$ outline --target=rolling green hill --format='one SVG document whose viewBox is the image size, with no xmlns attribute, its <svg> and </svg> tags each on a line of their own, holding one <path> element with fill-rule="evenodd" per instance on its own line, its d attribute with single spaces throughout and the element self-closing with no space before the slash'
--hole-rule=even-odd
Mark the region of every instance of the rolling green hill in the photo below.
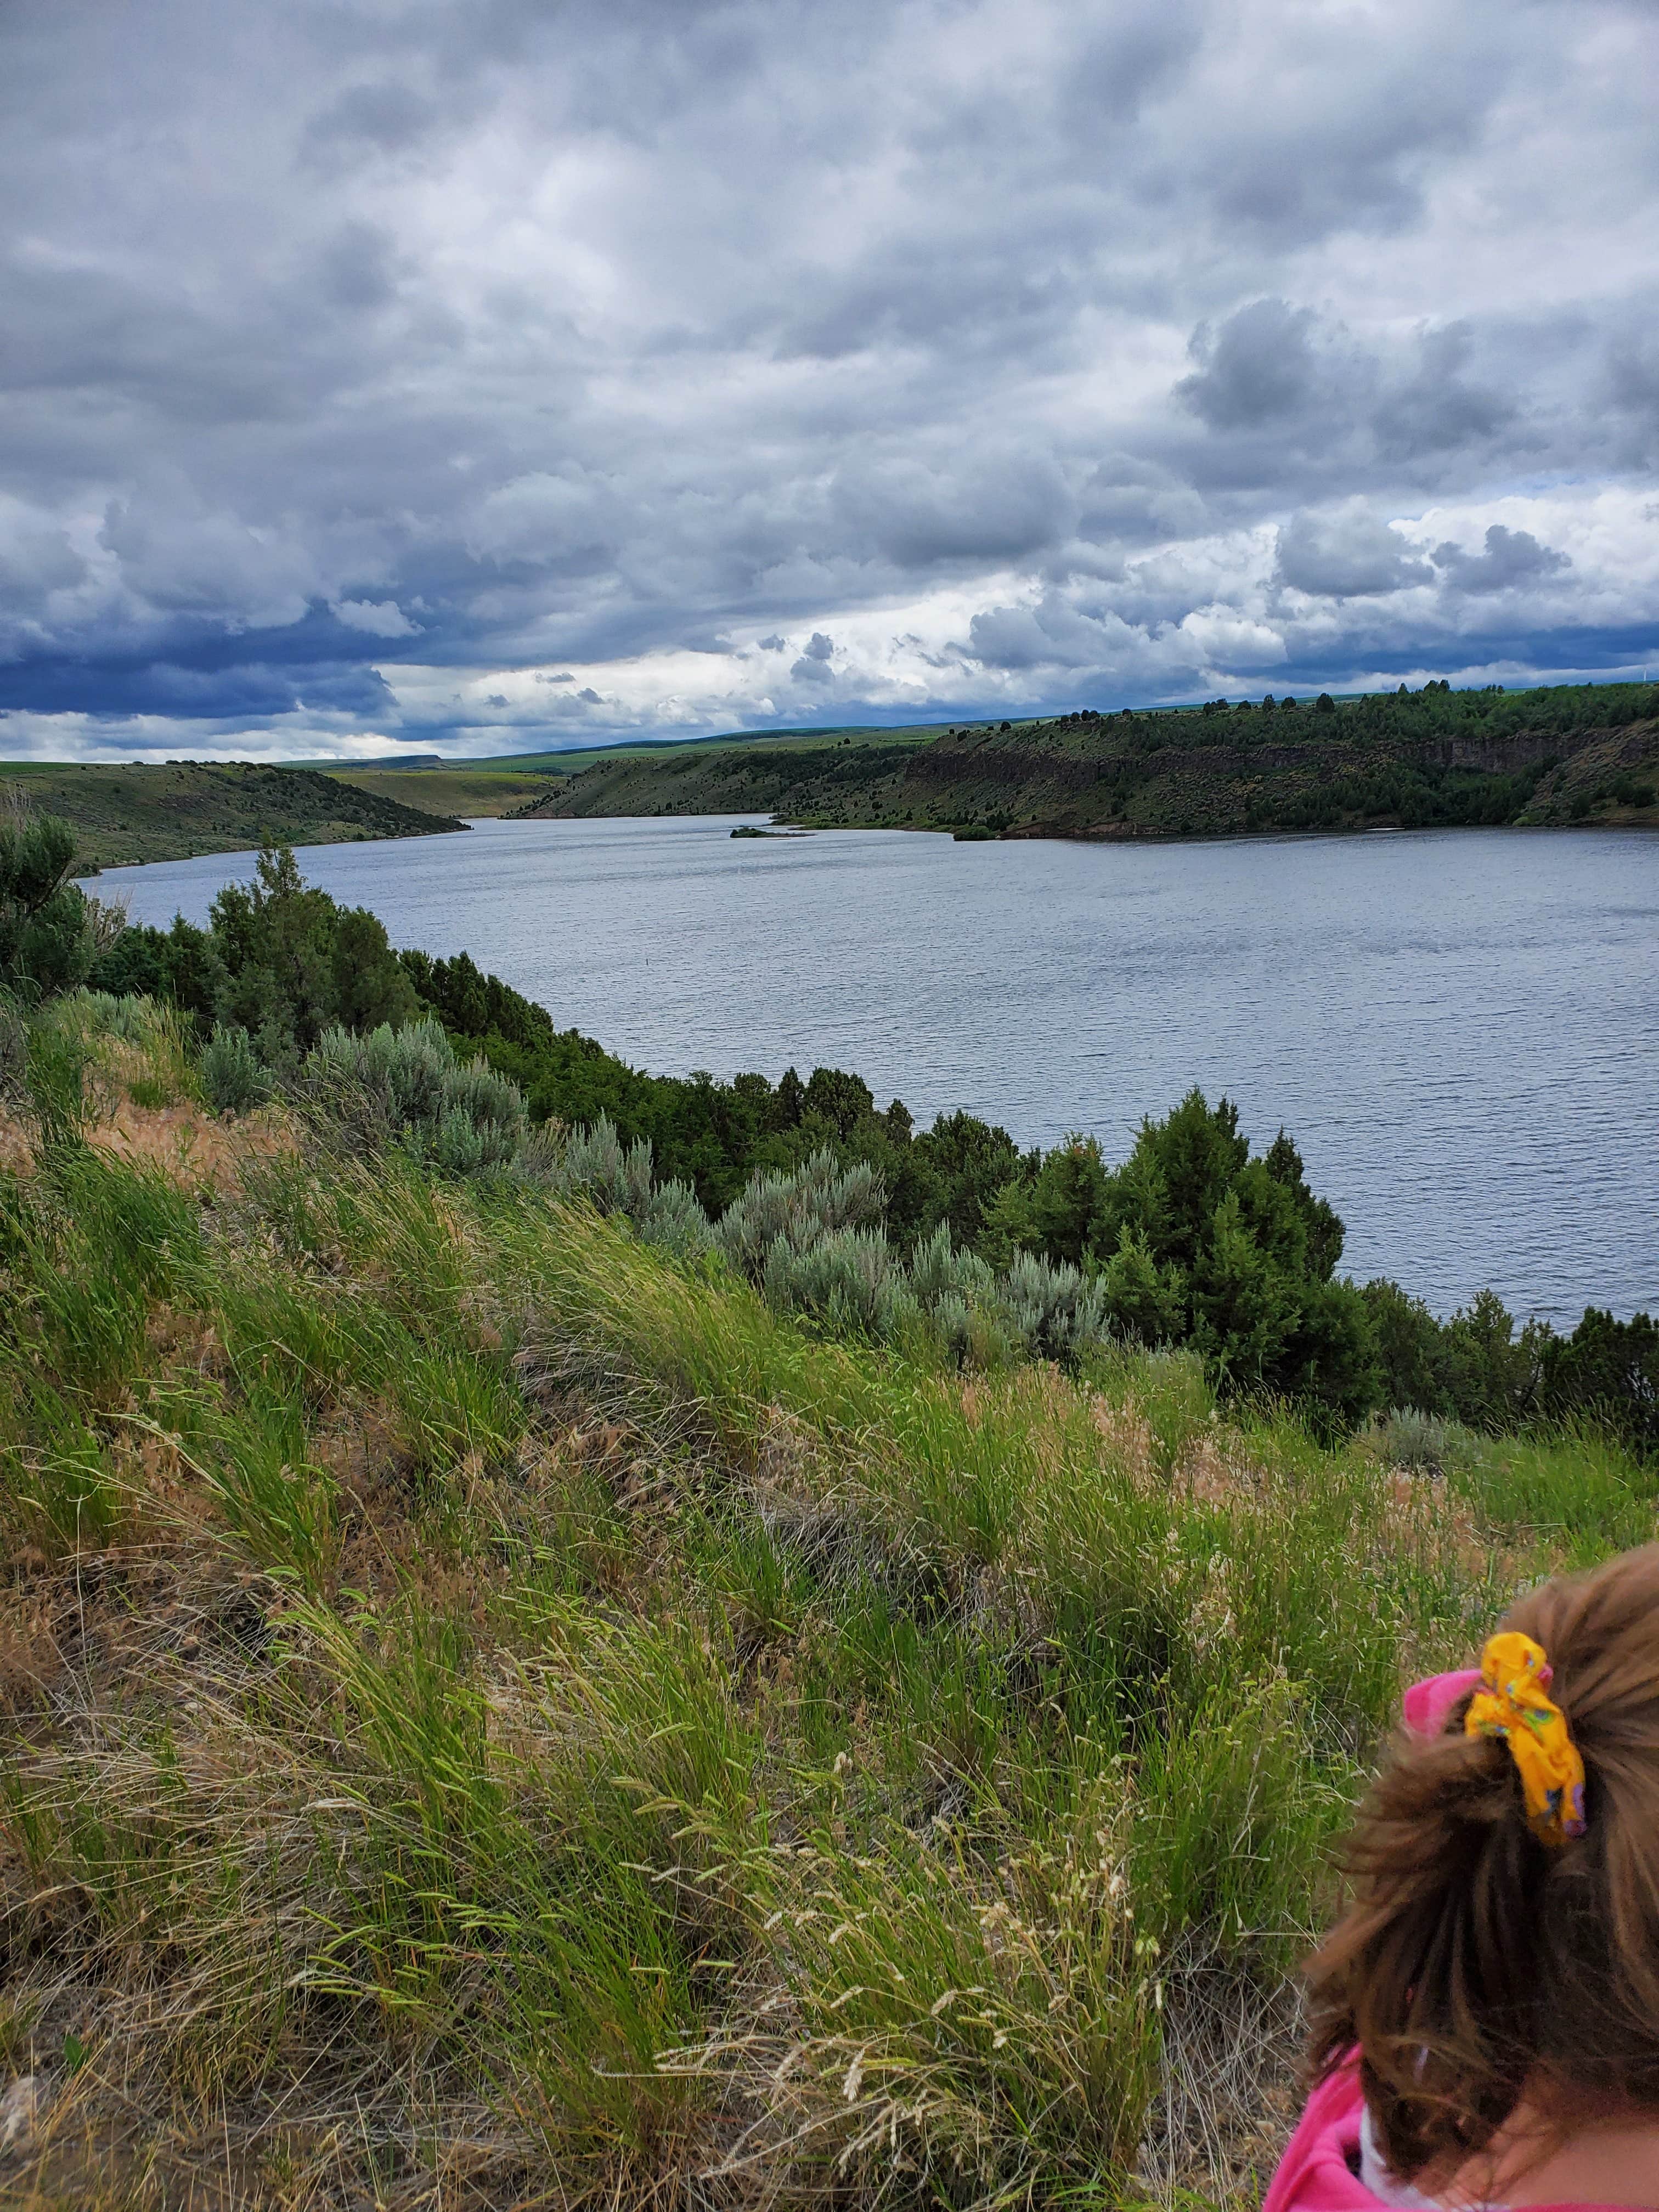
<svg viewBox="0 0 1659 2212">
<path fill-rule="evenodd" d="M 331 781 L 368 796 L 416 809 L 475 818 L 495 818 L 551 794 L 565 780 L 568 772 L 539 766 L 528 771 L 493 764 L 447 763 L 434 769 L 356 767 L 329 770 Z"/>
<path fill-rule="evenodd" d="M 845 752 L 921 745 L 939 736 L 942 724 L 896 730 L 850 727 L 817 730 L 728 733 L 702 740 L 628 740 L 609 746 L 447 763 L 438 768 L 355 766 L 332 770 L 338 780 L 405 804 L 477 817 L 561 811 L 555 805 L 571 779 L 600 770 L 622 773 L 630 791 L 651 789 L 650 770 L 659 766 L 671 768 L 677 777 L 696 769 L 720 781 L 745 775 L 743 763 L 752 757 L 772 762 L 781 754 L 787 763 L 823 749 Z M 581 811 L 618 812 L 660 811 L 654 798 L 647 806 L 606 805 Z M 785 765 L 775 788 L 791 788 L 799 770 Z"/>
<path fill-rule="evenodd" d="M 1512 691 L 1427 690 L 1329 702 L 1066 715 L 1052 720 L 950 727 L 926 744 L 904 732 L 869 732 L 757 752 L 708 745 L 673 758 L 608 755 L 521 811 L 550 816 L 763 811 L 808 825 L 908 827 L 1005 835 L 1127 838 L 1374 827 L 1486 824 L 1659 823 L 1659 692 L 1641 684 Z"/>
<path fill-rule="evenodd" d="M 878 821 L 885 818 L 897 804 L 907 769 L 927 747 L 922 739 L 866 732 L 862 743 L 843 735 L 817 743 L 759 750 L 725 746 L 697 747 L 670 757 L 623 755 L 607 757 L 554 787 L 545 798 L 520 810 L 526 815 L 549 817 L 762 812 L 785 815 L 791 819 Z"/>
<path fill-rule="evenodd" d="M 79 865 L 85 870 L 252 848 L 269 840 L 310 845 L 459 831 L 466 825 L 447 813 L 428 811 L 382 793 L 364 791 L 315 771 L 275 766 L 190 763 L 154 766 L 131 764 L 6 766 L 0 781 L 19 781 L 38 807 L 70 821 L 77 833 Z"/>
</svg>

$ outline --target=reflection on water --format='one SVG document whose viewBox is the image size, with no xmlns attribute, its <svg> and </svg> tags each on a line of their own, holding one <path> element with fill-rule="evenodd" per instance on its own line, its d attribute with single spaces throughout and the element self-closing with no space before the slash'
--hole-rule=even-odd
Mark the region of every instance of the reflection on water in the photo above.
<svg viewBox="0 0 1659 2212">
<path fill-rule="evenodd" d="M 382 915 L 395 942 L 472 957 L 635 1064 L 663 1072 L 851 1068 L 922 1119 L 957 1105 L 1002 1123 L 1027 1145 L 1083 1128 L 1121 1155 L 1142 1115 L 1164 1111 L 1192 1084 L 1233 1097 L 1258 1141 L 1285 1125 L 1348 1226 L 1346 1270 L 1395 1276 L 1443 1313 L 1489 1282 L 1515 1307 L 1571 1320 L 1590 1300 L 1624 1312 L 1659 1305 L 1659 839 L 1640 832 L 1437 832 L 1127 847 L 1022 842 L 959 844 L 937 836 L 854 831 L 734 842 L 726 820 L 482 823 L 466 836 L 307 849 L 307 878 Z M 110 872 L 100 889 L 130 890 L 134 920 L 204 919 L 215 888 L 252 862 L 223 855 Z"/>
</svg>

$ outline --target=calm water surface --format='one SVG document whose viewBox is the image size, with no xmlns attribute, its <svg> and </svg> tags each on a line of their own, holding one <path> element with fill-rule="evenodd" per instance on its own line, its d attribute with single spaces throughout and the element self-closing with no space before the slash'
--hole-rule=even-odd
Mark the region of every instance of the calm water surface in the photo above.
<svg viewBox="0 0 1659 2212">
<path fill-rule="evenodd" d="M 961 845 L 936 836 L 854 831 L 734 843 L 731 818 L 478 823 L 468 836 L 307 849 L 307 878 L 382 915 L 394 942 L 472 957 L 631 1062 L 659 1072 L 850 1068 L 925 1120 L 957 1105 L 1005 1125 L 1025 1145 L 1086 1129 L 1121 1157 L 1143 1114 L 1164 1112 L 1194 1083 L 1235 1099 L 1254 1139 L 1287 1127 L 1348 1229 L 1345 1270 L 1395 1276 L 1444 1313 L 1489 1283 L 1516 1309 L 1571 1320 L 1587 1302 L 1659 1311 L 1659 838 L 1638 832 L 1437 832 L 1136 847 L 1018 842 Z M 100 889 L 129 890 L 134 921 L 202 920 L 220 883 L 252 874 L 250 856 L 220 856 L 111 872 Z"/>
</svg>

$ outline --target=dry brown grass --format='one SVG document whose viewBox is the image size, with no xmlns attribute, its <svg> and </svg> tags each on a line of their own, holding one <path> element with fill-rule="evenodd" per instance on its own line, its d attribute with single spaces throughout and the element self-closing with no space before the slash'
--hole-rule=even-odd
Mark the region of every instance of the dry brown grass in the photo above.
<svg viewBox="0 0 1659 2212">
<path fill-rule="evenodd" d="M 121 1160 L 159 1169 L 182 1189 L 229 1196 L 240 1189 L 247 1162 L 297 1150 L 299 1139 L 292 1123 L 279 1108 L 268 1108 L 229 1122 L 191 1100 L 179 1100 L 161 1107 L 144 1107 L 124 1093 L 112 1109 L 88 1128 L 87 1139 L 92 1148 Z M 0 1169 L 21 1176 L 32 1173 L 35 1164 L 28 1129 L 21 1121 L 0 1111 Z"/>
</svg>

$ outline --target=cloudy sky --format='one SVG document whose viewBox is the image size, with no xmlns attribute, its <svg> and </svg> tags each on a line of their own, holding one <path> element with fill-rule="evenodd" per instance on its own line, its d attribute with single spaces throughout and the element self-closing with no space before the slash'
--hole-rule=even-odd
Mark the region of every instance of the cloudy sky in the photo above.
<svg viewBox="0 0 1659 2212">
<path fill-rule="evenodd" d="M 0 15 L 0 755 L 78 757 L 495 752 L 730 727 L 921 719 L 1423 681 L 1521 683 L 1659 665 L 1659 11 L 1653 0 L 8 0 Z"/>
</svg>

